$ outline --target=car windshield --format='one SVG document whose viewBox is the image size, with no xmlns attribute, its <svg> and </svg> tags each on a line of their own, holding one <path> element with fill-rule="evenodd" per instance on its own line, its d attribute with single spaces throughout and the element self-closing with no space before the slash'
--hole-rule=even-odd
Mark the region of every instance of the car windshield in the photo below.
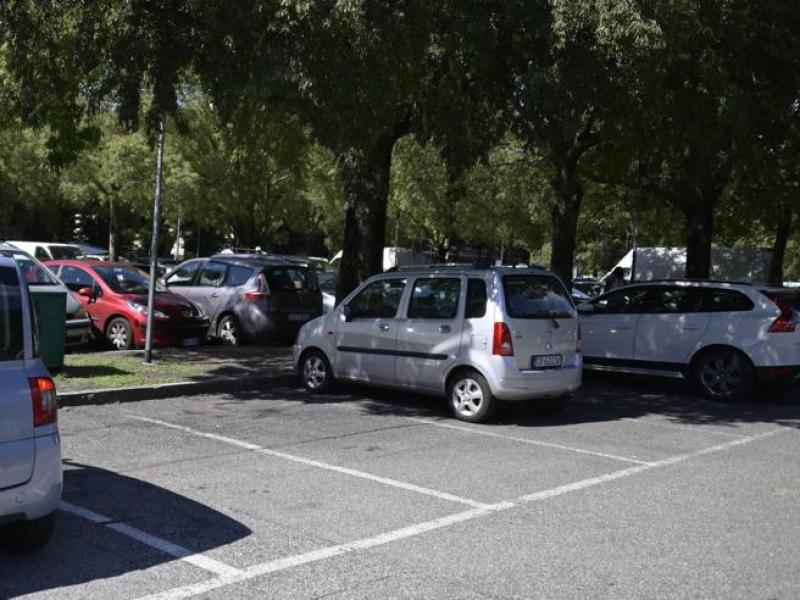
<svg viewBox="0 0 800 600">
<path fill-rule="evenodd" d="M 272 267 L 265 271 L 268 285 L 271 292 L 297 292 L 303 290 L 318 290 L 317 282 L 314 271 L 306 268 L 298 267 Z"/>
<path fill-rule="evenodd" d="M 135 268 L 119 266 L 98 266 L 94 268 L 103 280 L 114 292 L 126 294 L 140 294 L 147 293 L 150 280 L 148 276 Z M 165 287 L 156 281 L 156 291 L 161 292 L 165 291 Z"/>
<path fill-rule="evenodd" d="M 11 267 L 0 267 L 0 361 L 18 360 L 24 356 L 24 343 L 22 302 L 20 286 L 17 276 L 16 270 Z"/>
<path fill-rule="evenodd" d="M 574 315 L 573 306 L 566 291 L 561 283 L 554 277 L 542 275 L 521 274 L 503 276 L 503 283 L 508 314 L 513 318 L 529 319 L 544 318 L 568 318 Z"/>
<path fill-rule="evenodd" d="M 44 286 L 56 286 L 60 283 L 49 271 L 26 254 L 21 254 L 14 253 L 13 257 L 18 264 L 26 280 L 29 285 Z"/>
<path fill-rule="evenodd" d="M 57 246 L 53 245 L 49 247 L 50 252 L 55 260 L 71 260 L 83 258 L 84 254 L 78 247 L 72 246 Z"/>
</svg>

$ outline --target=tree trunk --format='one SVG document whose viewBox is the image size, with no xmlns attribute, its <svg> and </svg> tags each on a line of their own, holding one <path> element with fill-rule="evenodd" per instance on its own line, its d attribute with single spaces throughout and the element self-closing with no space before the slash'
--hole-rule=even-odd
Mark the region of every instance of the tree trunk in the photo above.
<svg viewBox="0 0 800 600">
<path fill-rule="evenodd" d="M 112 194 L 109 198 L 109 227 L 108 248 L 110 260 L 116 262 L 118 258 L 118 233 L 117 210 L 115 200 Z"/>
<path fill-rule="evenodd" d="M 368 149 L 351 148 L 341 153 L 338 158 L 347 206 L 345 221 L 343 252 L 337 286 L 337 298 L 343 298 L 366 278 L 383 270 L 383 258 L 392 150 L 397 136 L 385 136 Z"/>
<path fill-rule="evenodd" d="M 686 279 L 706 279 L 710 277 L 711 271 L 711 249 L 713 236 L 714 212 L 721 191 L 714 191 L 701 193 L 701 197 L 695 203 L 684 205 L 684 213 L 687 219 L 686 242 Z"/>
<path fill-rule="evenodd" d="M 772 254 L 769 273 L 769 283 L 779 285 L 783 285 L 785 255 L 787 244 L 792 227 L 793 215 L 779 222 L 775 234 L 774 242 L 772 248 Z"/>
<path fill-rule="evenodd" d="M 583 190 L 577 175 L 577 160 L 568 158 L 557 164 L 557 176 L 554 182 L 557 194 L 557 200 L 552 212 L 552 244 L 550 266 L 552 271 L 558 275 L 570 289 L 573 275 L 574 259 L 579 214 L 583 194 Z"/>
</svg>

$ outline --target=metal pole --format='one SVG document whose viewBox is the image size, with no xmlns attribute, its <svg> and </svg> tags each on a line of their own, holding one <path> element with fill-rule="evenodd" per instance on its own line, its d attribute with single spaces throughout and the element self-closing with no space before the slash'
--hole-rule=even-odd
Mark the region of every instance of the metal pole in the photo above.
<svg viewBox="0 0 800 600">
<path fill-rule="evenodd" d="M 152 347 L 153 317 L 155 305 L 155 297 L 157 274 L 158 236 L 160 221 L 160 209 L 162 193 L 163 169 L 163 158 L 165 129 L 163 119 L 159 124 L 159 132 L 157 146 L 157 172 L 154 202 L 150 257 L 150 275 L 148 295 L 147 316 L 145 351 L 145 363 L 152 363 Z"/>
</svg>

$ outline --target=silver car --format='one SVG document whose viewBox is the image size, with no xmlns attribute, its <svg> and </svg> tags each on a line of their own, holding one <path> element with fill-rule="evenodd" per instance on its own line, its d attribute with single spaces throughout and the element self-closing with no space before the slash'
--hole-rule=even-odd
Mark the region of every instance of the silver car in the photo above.
<svg viewBox="0 0 800 600">
<path fill-rule="evenodd" d="M 37 357 L 37 345 L 33 330 L 33 316 L 27 286 L 22 272 L 8 251 L 0 251 L 0 505 L 0 544 L 13 551 L 32 551 L 44 545 L 52 535 L 55 522 L 55 513 L 61 497 L 62 481 L 60 442 L 57 420 L 57 403 L 55 385 L 43 363 Z"/>
<path fill-rule="evenodd" d="M 294 349 L 294 362 L 308 391 L 318 393 L 328 390 L 335 380 L 346 380 L 445 396 L 455 417 L 474 423 L 489 418 L 498 400 L 531 400 L 534 408 L 550 413 L 562 409 L 565 396 L 581 385 L 582 365 L 577 312 L 562 282 L 556 275 L 540 269 L 499 268 L 483 269 L 456 266 L 438 267 L 405 268 L 370 278 L 330 312 L 301 328 Z"/>
</svg>

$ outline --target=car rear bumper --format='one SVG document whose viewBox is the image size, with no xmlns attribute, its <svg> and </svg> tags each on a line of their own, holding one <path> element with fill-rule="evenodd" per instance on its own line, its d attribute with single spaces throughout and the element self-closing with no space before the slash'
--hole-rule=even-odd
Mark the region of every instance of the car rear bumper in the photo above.
<svg viewBox="0 0 800 600">
<path fill-rule="evenodd" d="M 800 381 L 800 365 L 787 365 L 783 366 L 759 367 L 756 370 L 759 381 L 765 383 L 795 383 Z"/>
<path fill-rule="evenodd" d="M 582 380 L 582 369 L 578 366 L 569 366 L 559 369 L 532 371 L 518 371 L 518 375 L 512 376 L 507 376 L 497 380 L 492 386 L 494 395 L 501 400 L 519 401 L 542 397 L 557 396 L 575 391 L 580 387 Z"/>
<path fill-rule="evenodd" d="M 57 433 L 35 438 L 36 458 L 32 478 L 26 483 L 15 487 L 0 491 L 0 521 L 27 520 L 37 519 L 51 513 L 57 509 L 61 498 L 62 488 L 62 478 L 60 440 L 59 435 Z"/>
</svg>

